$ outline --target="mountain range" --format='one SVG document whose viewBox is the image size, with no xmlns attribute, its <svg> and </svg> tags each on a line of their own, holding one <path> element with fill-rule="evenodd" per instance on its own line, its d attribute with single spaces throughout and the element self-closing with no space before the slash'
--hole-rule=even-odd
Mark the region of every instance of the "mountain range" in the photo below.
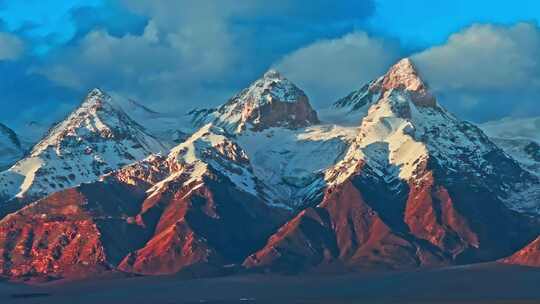
<svg viewBox="0 0 540 304">
<path fill-rule="evenodd" d="M 13 279 L 42 279 L 77 278 L 115 272 L 153 275 L 181 273 L 196 276 L 244 271 L 290 273 L 328 271 L 359 271 L 367 269 L 404 269 L 468 264 L 491 261 L 540 266 L 540 181 L 537 156 L 538 140 L 506 132 L 508 121 L 478 126 L 458 119 L 439 104 L 410 59 L 402 59 L 385 74 L 317 113 L 312 107 L 305 92 L 273 69 L 217 108 L 192 110 L 182 118 L 161 114 L 130 100 L 117 100 L 98 89 L 91 91 L 79 108 L 55 126 L 25 154 L 14 132 L 5 131 L 0 148 L 6 145 L 5 164 L 20 160 L 0 174 L 0 270 L 3 276 Z"/>
</svg>

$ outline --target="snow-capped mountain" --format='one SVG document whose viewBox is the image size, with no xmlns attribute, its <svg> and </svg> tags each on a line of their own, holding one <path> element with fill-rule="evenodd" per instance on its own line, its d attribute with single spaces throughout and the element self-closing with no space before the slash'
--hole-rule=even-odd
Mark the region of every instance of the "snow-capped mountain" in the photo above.
<svg viewBox="0 0 540 304">
<path fill-rule="evenodd" d="M 201 126 L 210 122 L 225 129 L 229 132 L 240 132 L 244 130 L 262 130 L 271 127 L 281 127 L 294 128 L 303 127 L 318 123 L 317 113 L 312 108 L 305 93 L 290 81 L 275 70 L 270 70 L 247 88 L 216 109 L 199 109 L 191 112 L 195 124 Z"/>
<path fill-rule="evenodd" d="M 156 139 L 145 132 L 143 128 L 112 103 L 111 98 L 100 90 L 94 89 L 86 98 L 79 108 L 72 113 L 63 121 L 55 126 L 41 141 L 36 144 L 25 158 L 19 161 L 8 170 L 0 173 L 0 196 L 4 202 L 15 199 L 27 202 L 54 192 L 86 182 L 96 180 L 99 176 L 146 157 L 150 154 L 166 151 L 164 146 Z"/>
<path fill-rule="evenodd" d="M 24 150 L 21 143 L 19 138 L 14 131 L 3 124 L 0 123 L 0 170 L 7 168 L 21 158 L 24 154 Z"/>
<path fill-rule="evenodd" d="M 240 265 L 244 268 L 291 272 L 319 269 L 409 268 L 492 261 L 509 256 L 535 239 L 540 233 L 539 215 L 540 183 L 537 177 L 524 169 L 491 141 L 478 127 L 458 119 L 438 104 L 410 60 L 404 58 L 384 75 L 338 102 L 322 116 L 322 124 L 304 92 L 275 71 L 271 71 L 217 109 L 195 111 L 190 114 L 200 128 L 164 155 L 152 155 L 127 165 L 112 161 L 121 168 L 111 172 L 99 170 L 85 183 L 58 191 L 0 219 L 0 270 L 8 277 L 44 276 L 72 277 L 115 269 L 139 274 L 214 273 Z M 78 156 L 64 159 L 60 168 L 71 164 L 88 164 L 88 159 L 78 157 L 91 142 L 90 151 L 105 160 L 101 145 L 121 151 L 125 147 L 139 147 L 141 157 L 161 149 L 158 142 L 107 100 L 106 94 L 94 90 L 84 105 L 34 148 L 31 155 L 10 169 L 40 166 L 25 185 L 39 185 L 52 180 L 48 165 L 58 163 L 58 154 Z M 158 114 L 134 104 L 147 117 Z M 126 145 L 124 139 L 139 143 Z"/>
<path fill-rule="evenodd" d="M 269 239 L 267 245 L 247 259 L 243 265 L 250 268 L 265 268 L 281 271 L 289 269 L 335 266 L 350 268 L 381 266 L 391 268 L 414 267 L 480 261 L 500 258 L 514 251 L 540 232 L 539 226 L 528 226 L 527 217 L 511 210 L 538 213 L 540 184 L 537 178 L 523 169 L 485 136 L 479 128 L 456 118 L 439 105 L 430 93 L 410 60 L 404 59 L 391 68 L 388 73 L 370 84 L 360 98 L 349 98 L 350 102 L 339 101 L 336 107 L 345 106 L 362 120 L 356 139 L 342 161 L 325 171 L 326 192 L 322 202 L 301 212 Z"/>
<path fill-rule="evenodd" d="M 194 124 L 210 123 L 223 129 L 230 134 L 234 134 L 235 141 L 246 153 L 250 159 L 254 174 L 263 187 L 261 195 L 268 204 L 281 206 L 291 210 L 321 198 L 321 191 L 325 186 L 323 171 L 342 158 L 346 150 L 353 140 L 357 131 L 357 126 L 341 126 L 330 124 L 319 124 L 316 112 L 311 106 L 308 98 L 302 90 L 275 70 L 270 70 L 259 79 L 236 95 L 216 110 L 197 110 L 192 112 Z"/>
<path fill-rule="evenodd" d="M 70 238 L 63 246 L 75 256 L 82 256 L 87 266 L 83 272 L 101 271 L 109 265 L 124 271 L 147 274 L 174 273 L 190 269 L 199 265 L 217 267 L 232 263 L 240 264 L 246 256 L 263 245 L 267 236 L 290 215 L 293 210 L 313 200 L 320 200 L 321 192 L 325 185 L 323 171 L 341 158 L 355 137 L 356 129 L 327 125 L 300 127 L 294 124 L 284 124 L 279 127 L 273 126 L 260 130 L 234 128 L 233 133 L 211 123 L 202 127 L 187 139 L 172 149 L 167 157 L 153 156 L 105 176 L 101 180 L 55 193 L 7 217 L 0 222 L 0 244 L 27 242 L 29 235 L 18 229 L 31 223 L 36 232 L 53 219 L 59 230 L 82 231 L 83 235 L 99 231 L 98 237 L 88 237 L 92 242 L 82 244 L 75 238 Z M 82 272 L 68 260 L 52 258 L 53 248 L 28 249 L 36 255 L 22 256 L 10 249 L 8 256 L 14 256 L 16 263 L 3 263 L 3 271 L 13 277 L 26 275 L 38 256 L 51 263 L 38 266 L 37 275 L 43 275 L 46 269 L 55 269 L 48 275 L 73 276 Z M 52 247 L 66 235 L 58 234 L 49 243 Z M 112 229 L 102 222 L 105 216 L 113 225 L 123 228 Z M 64 210 L 77 210 L 77 216 L 65 217 Z M 47 210 L 47 218 L 40 220 L 41 210 Z M 70 219 L 84 217 L 86 225 Z M 107 254 L 86 255 L 91 250 L 102 253 L 115 252 Z M 16 236 L 10 241 L 1 237 L 11 234 Z M 119 206 L 109 210 L 99 205 Z M 262 121 L 267 121 L 264 112 L 259 116 Z M 55 208 L 60 200 L 63 208 Z M 119 243 L 122 250 L 114 250 Z"/>
<path fill-rule="evenodd" d="M 531 118 L 506 118 L 501 120 L 484 123 L 480 126 L 487 135 L 499 146 L 506 152 L 521 163 L 531 172 L 540 176 L 540 117 L 535 117 Z"/>
<path fill-rule="evenodd" d="M 154 155 L 103 177 L 101 180 L 56 193 L 4 218 L 0 223 L 0 246 L 5 252 L 0 259 L 0 270 L 12 278 L 30 275 L 58 277 L 71 277 L 103 271 L 111 267 L 130 272 L 145 274 L 168 274 L 194 268 L 200 265 L 209 268 L 240 262 L 248 254 L 263 244 L 265 239 L 283 218 L 284 212 L 268 206 L 259 196 L 261 190 L 246 154 L 222 129 L 207 124 L 183 143 L 172 149 L 168 156 Z M 17 244 L 26 244 L 28 255 L 15 249 Z M 32 242 L 30 238 L 37 240 L 47 238 L 47 244 Z M 52 226 L 55 232 L 47 232 Z"/>
</svg>

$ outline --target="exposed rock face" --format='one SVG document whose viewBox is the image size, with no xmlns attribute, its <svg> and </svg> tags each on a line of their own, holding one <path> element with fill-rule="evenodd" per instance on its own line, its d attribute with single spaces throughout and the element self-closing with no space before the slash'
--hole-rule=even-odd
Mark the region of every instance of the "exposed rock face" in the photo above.
<svg viewBox="0 0 540 304">
<path fill-rule="evenodd" d="M 14 214 L 9 215 L 0 222 L 0 268 L 3 275 L 16 279 L 33 278 L 45 278 L 52 279 L 65 277 L 78 278 L 96 274 L 110 269 L 114 259 L 115 246 L 121 247 L 125 240 L 134 235 L 125 235 L 127 223 L 118 220 L 118 215 L 111 211 L 122 206 L 110 206 L 104 205 L 95 197 L 100 189 L 93 189 L 86 187 L 82 189 L 71 189 L 60 192 L 27 207 Z M 108 213 L 99 209 L 106 209 Z"/>
<path fill-rule="evenodd" d="M 431 107 L 436 106 L 436 102 L 435 98 L 428 90 L 426 85 L 419 75 L 411 60 L 408 57 L 395 64 L 383 78 L 378 81 L 383 90 L 382 94 L 386 91 L 396 89 L 407 91 L 410 95 L 411 100 L 413 101 L 415 105 L 425 107 Z"/>
<path fill-rule="evenodd" d="M 205 184 L 192 188 L 189 184 L 173 193 L 169 188 L 144 203 L 156 204 L 138 216 L 138 220 L 146 226 L 155 227 L 154 235 L 144 246 L 128 255 L 119 265 L 119 269 L 126 271 L 144 274 L 171 274 L 179 272 L 186 268 L 199 265 L 212 266 L 218 269 L 224 265 L 241 262 L 244 257 L 264 242 L 264 237 L 275 227 L 272 218 L 272 212 L 256 198 L 238 191 L 226 183 L 221 184 L 219 180 L 215 181 L 207 180 Z M 153 218 L 160 214 L 159 219 Z"/>
<path fill-rule="evenodd" d="M 286 272 L 304 270 L 311 268 L 338 267 L 353 268 L 381 268 L 394 269 L 441 265 L 447 262 L 445 258 L 437 248 L 424 244 L 413 237 L 403 234 L 395 233 L 379 215 L 376 210 L 367 203 L 358 189 L 349 181 L 328 191 L 322 203 L 316 207 L 306 209 L 285 225 L 275 234 L 271 237 L 264 248 L 246 259 L 244 265 L 249 268 L 260 268 Z"/>
<path fill-rule="evenodd" d="M 296 128 L 308 126 L 319 122 L 316 112 L 313 110 L 305 93 L 291 82 L 282 76 L 276 70 L 270 70 L 260 79 L 255 82 L 249 87 L 232 98 L 226 103 L 215 110 L 197 110 L 192 113 L 196 124 L 202 125 L 211 122 L 218 126 L 222 127 L 230 132 L 240 132 L 246 129 L 255 130 L 255 131 L 275 127 Z"/>
<path fill-rule="evenodd" d="M 100 176 L 136 161 L 142 159 L 151 154 L 165 151 L 164 146 L 152 136 L 146 133 L 143 127 L 133 121 L 119 108 L 112 103 L 111 98 L 100 90 L 94 89 L 87 97 L 80 107 L 52 129 L 47 136 L 34 146 L 29 155 L 4 172 L 0 173 L 0 203 L 12 200 L 27 202 L 41 198 L 54 192 L 86 182 L 94 181 Z"/>
<path fill-rule="evenodd" d="M 507 258 L 500 260 L 504 263 L 521 265 L 535 267 L 540 267 L 540 237 L 535 239 L 535 240 L 525 247 Z"/>
</svg>

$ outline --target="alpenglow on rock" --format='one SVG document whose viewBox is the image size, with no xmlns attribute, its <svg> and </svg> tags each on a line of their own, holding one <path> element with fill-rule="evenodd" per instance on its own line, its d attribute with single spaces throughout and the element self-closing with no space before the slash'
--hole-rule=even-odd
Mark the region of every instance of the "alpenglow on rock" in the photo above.
<svg viewBox="0 0 540 304">
<path fill-rule="evenodd" d="M 199 109 L 192 112 L 195 124 L 201 126 L 210 122 L 228 131 L 237 133 L 247 129 L 258 131 L 272 127 L 298 128 L 308 126 L 319 122 L 317 114 L 310 105 L 307 95 L 293 83 L 274 70 L 269 70 L 261 78 L 233 97 L 226 103 L 216 109 Z"/>
</svg>

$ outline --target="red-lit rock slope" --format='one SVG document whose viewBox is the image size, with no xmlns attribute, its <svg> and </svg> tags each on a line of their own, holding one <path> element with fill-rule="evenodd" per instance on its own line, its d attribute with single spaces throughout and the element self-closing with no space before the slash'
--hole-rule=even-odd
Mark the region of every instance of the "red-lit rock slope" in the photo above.
<svg viewBox="0 0 540 304">
<path fill-rule="evenodd" d="M 203 264 L 210 268 L 240 262 L 251 252 L 262 245 L 284 213 L 280 210 L 274 210 L 257 197 L 257 186 L 250 175 L 250 166 L 241 149 L 217 131 L 208 126 L 195 134 L 187 141 L 174 149 L 167 157 L 153 156 L 109 175 L 99 181 L 56 193 L 4 218 L 0 223 L 0 269 L 4 275 L 18 278 L 31 276 L 70 277 L 117 268 L 123 271 L 144 274 L 167 274 Z"/>
<path fill-rule="evenodd" d="M 525 266 L 540 267 L 540 236 L 532 242 L 526 246 L 509 257 L 501 260 L 501 262 L 511 264 L 523 265 Z"/>
</svg>

